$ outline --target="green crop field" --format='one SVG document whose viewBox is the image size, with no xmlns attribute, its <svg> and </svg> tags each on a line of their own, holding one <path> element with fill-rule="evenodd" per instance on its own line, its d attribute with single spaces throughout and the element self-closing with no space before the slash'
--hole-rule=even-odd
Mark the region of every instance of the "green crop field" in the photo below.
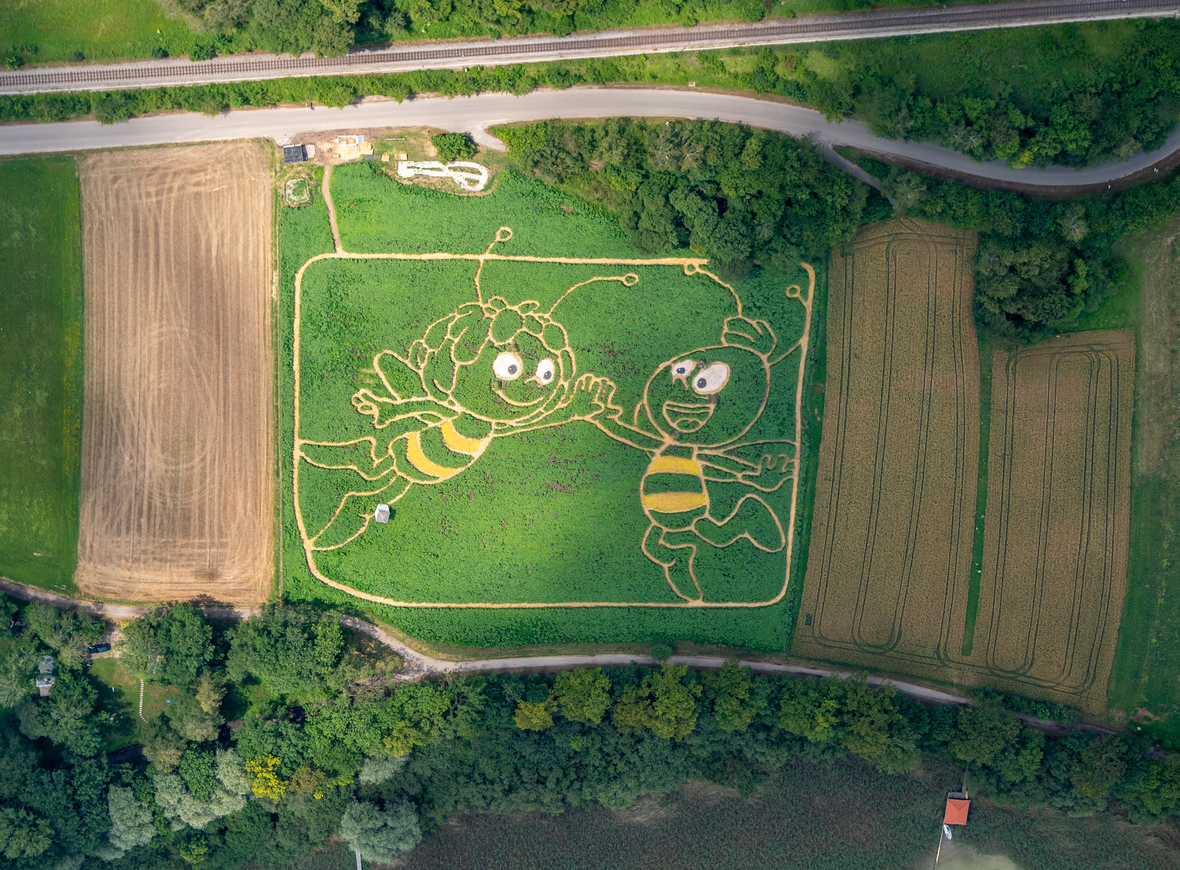
<svg viewBox="0 0 1180 870">
<path fill-rule="evenodd" d="M 55 159 L 0 162 L 0 359 L 0 475 L 0 574 L 15 580 L 70 593 L 77 554 L 80 453 L 82 350 L 82 273 L 80 231 L 79 185 L 73 160 Z"/>
<path fill-rule="evenodd" d="M 505 172 L 491 196 L 463 197 L 403 186 L 368 164 L 337 168 L 331 188 L 346 254 L 307 261 L 332 249 L 322 202 L 280 215 L 284 289 L 294 320 L 283 313 L 285 335 L 284 392 L 287 468 L 283 554 L 286 597 L 351 602 L 422 640 L 485 646 L 674 638 L 768 649 L 784 648 L 794 607 L 784 592 L 799 563 L 790 556 L 801 487 L 794 468 L 807 446 L 797 421 L 813 280 L 805 267 L 784 276 L 759 271 L 732 288 L 708 272 L 708 263 L 687 249 L 665 260 L 645 260 L 630 247 L 615 220 L 520 176 Z M 391 506 L 389 523 L 374 522 L 377 504 Z"/>
</svg>

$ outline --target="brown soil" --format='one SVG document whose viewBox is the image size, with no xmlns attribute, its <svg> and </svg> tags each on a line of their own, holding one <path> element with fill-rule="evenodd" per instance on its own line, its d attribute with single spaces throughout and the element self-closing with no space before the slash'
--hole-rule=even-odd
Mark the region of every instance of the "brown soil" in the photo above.
<svg viewBox="0 0 1180 870">
<path fill-rule="evenodd" d="M 266 600 L 272 576 L 274 469 L 273 357 L 270 319 L 272 182 L 267 154 L 258 144 L 239 143 L 107 153 L 87 157 L 81 165 L 86 288 L 86 364 L 78 586 L 90 596 L 127 601 L 167 601 L 207 595 L 239 604 Z"/>
</svg>

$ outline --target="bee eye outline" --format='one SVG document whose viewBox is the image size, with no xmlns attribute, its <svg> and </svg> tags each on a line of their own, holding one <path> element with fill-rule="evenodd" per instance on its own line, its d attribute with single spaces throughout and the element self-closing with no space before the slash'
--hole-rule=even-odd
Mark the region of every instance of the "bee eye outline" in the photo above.
<svg viewBox="0 0 1180 870">
<path fill-rule="evenodd" d="M 701 395 L 709 395 L 714 394 L 722 390 L 728 382 L 730 374 L 729 366 L 721 362 L 715 362 L 702 369 L 692 381 L 692 390 Z"/>
<path fill-rule="evenodd" d="M 696 368 L 698 364 L 693 360 L 687 359 L 673 364 L 670 368 L 671 374 L 673 381 L 682 380 L 687 384 L 687 379 Z"/>
<path fill-rule="evenodd" d="M 518 354 L 506 351 L 498 354 L 493 363 L 493 372 L 497 378 L 507 381 L 517 380 L 524 371 L 523 362 Z"/>
<path fill-rule="evenodd" d="M 538 364 L 534 376 L 529 380 L 536 380 L 541 386 L 546 386 L 552 383 L 556 373 L 556 365 L 554 360 L 549 358 L 544 358 Z"/>
</svg>

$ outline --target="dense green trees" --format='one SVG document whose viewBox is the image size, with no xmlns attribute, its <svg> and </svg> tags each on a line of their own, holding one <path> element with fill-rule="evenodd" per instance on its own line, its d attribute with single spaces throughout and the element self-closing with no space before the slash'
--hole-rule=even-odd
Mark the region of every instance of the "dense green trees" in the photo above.
<svg viewBox="0 0 1180 870">
<path fill-rule="evenodd" d="M 32 739 L 45 737 L 77 756 L 92 756 L 100 750 L 101 738 L 93 714 L 97 698 L 97 692 L 89 679 L 79 673 L 66 670 L 58 673 L 49 698 L 26 701 L 18 710 L 21 732 Z"/>
<path fill-rule="evenodd" d="M 869 208 L 870 188 L 830 165 L 806 142 L 730 124 L 678 121 L 658 123 L 612 120 L 593 124 L 542 123 L 497 130 L 526 171 L 581 197 L 614 211 L 636 247 L 645 254 L 660 254 L 677 247 L 687 247 L 720 263 L 721 274 L 735 277 L 745 274 L 756 260 L 768 266 L 793 266 L 800 258 L 821 255 L 831 245 L 846 242 L 865 218 L 888 216 L 888 206 L 878 199 Z"/>
<path fill-rule="evenodd" d="M 62 610 L 42 603 L 30 603 L 23 611 L 22 619 L 28 629 L 36 634 L 44 644 L 53 650 L 57 665 L 72 668 L 80 668 L 85 658 L 88 646 L 98 642 L 103 633 L 104 624 L 87 611 L 76 611 Z"/>
<path fill-rule="evenodd" d="M 317 614 L 292 608 L 269 606 L 259 616 L 243 622 L 229 632 L 231 647 L 226 662 L 227 675 L 236 682 L 251 676 L 262 681 L 276 694 L 323 696 L 357 676 L 361 670 L 347 658 L 343 632 L 337 618 L 329 614 Z"/>
<path fill-rule="evenodd" d="M 108 809 L 111 820 L 111 826 L 108 836 L 109 841 L 113 847 L 123 852 L 148 844 L 156 833 L 150 808 L 142 801 L 138 799 L 130 788 L 111 785 L 108 794 Z"/>
<path fill-rule="evenodd" d="M 445 133 L 432 136 L 431 141 L 438 153 L 439 160 L 443 162 L 450 162 L 460 160 L 470 160 L 476 152 L 476 146 L 468 135 L 459 133 Z"/>
<path fill-rule="evenodd" d="M 884 775 L 905 775 L 928 753 L 967 767 L 973 795 L 1020 806 L 1042 806 L 1084 816 L 1116 803 L 1136 821 L 1153 824 L 1176 819 L 1180 802 L 1180 760 L 1152 760 L 1145 745 L 1128 736 L 1101 736 L 1078 731 L 1057 739 L 1021 725 L 997 694 L 984 692 L 974 707 L 926 706 L 861 677 L 846 680 L 779 678 L 757 674 L 732 659 L 716 670 L 693 671 L 672 660 L 654 668 L 586 669 L 531 675 L 468 676 L 429 682 L 368 681 L 362 685 L 329 682 L 350 667 L 325 618 L 289 608 L 275 608 L 229 631 L 189 691 L 141 733 L 151 766 L 117 765 L 85 755 L 77 730 L 97 726 L 86 672 L 64 670 L 51 698 L 32 701 L 0 721 L 0 853 L 15 870 L 57 870 L 107 862 L 112 870 L 177 870 L 196 860 L 210 870 L 289 867 L 299 855 L 337 834 L 371 861 L 387 861 L 411 848 L 458 811 L 559 812 L 591 801 L 618 808 L 700 777 L 750 793 L 785 763 L 862 760 Z M 223 703 L 241 705 L 237 730 L 181 733 L 192 715 L 220 716 Z M 32 739 L 45 735 L 68 751 L 42 757 Z M 294 678 L 275 672 L 279 654 L 291 654 L 298 670 Z M 234 685 L 224 687 L 216 675 L 227 647 Z M 263 691 L 251 702 L 241 693 L 260 680 Z"/>
<path fill-rule="evenodd" d="M 353 850 L 359 852 L 362 858 L 380 863 L 388 863 L 401 854 L 411 850 L 422 840 L 416 810 L 407 800 L 391 805 L 383 811 L 371 802 L 363 801 L 351 804 L 340 822 L 340 834 Z"/>
<path fill-rule="evenodd" d="M 182 603 L 168 607 L 158 608 L 138 619 L 130 621 L 124 629 L 119 651 L 123 667 L 141 679 L 163 685 L 187 686 L 196 680 L 198 674 L 213 656 L 212 631 L 201 612 L 188 603 Z"/>
</svg>

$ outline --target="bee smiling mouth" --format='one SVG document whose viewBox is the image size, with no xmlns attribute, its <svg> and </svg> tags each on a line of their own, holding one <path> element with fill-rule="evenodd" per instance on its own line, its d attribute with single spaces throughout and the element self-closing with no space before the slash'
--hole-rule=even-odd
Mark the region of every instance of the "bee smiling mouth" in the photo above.
<svg viewBox="0 0 1180 870">
<path fill-rule="evenodd" d="M 715 404 L 691 404 L 666 401 L 662 407 L 663 416 L 676 431 L 687 433 L 695 432 L 702 428 L 712 415 L 715 409 Z"/>
</svg>

